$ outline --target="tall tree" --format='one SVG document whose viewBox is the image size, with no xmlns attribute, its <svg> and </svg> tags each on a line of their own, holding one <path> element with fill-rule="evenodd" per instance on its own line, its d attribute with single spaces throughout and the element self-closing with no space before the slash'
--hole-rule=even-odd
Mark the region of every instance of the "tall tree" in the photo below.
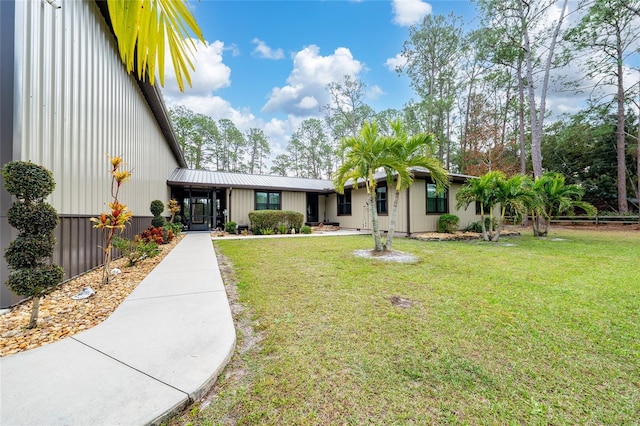
<svg viewBox="0 0 640 426">
<path fill-rule="evenodd" d="M 385 157 L 388 153 L 387 140 L 380 134 L 378 126 L 374 121 L 364 125 L 359 136 L 344 138 L 341 142 L 340 148 L 344 153 L 344 160 L 336 172 L 331 176 L 337 192 L 341 194 L 344 193 L 345 185 L 349 182 L 354 188 L 358 188 L 358 181 L 363 180 L 369 199 L 368 204 L 372 227 L 372 233 L 374 241 L 374 250 L 380 252 L 384 250 L 380 233 L 377 210 L 376 190 L 377 184 L 375 172 L 387 162 Z"/>
<path fill-rule="evenodd" d="M 136 67 L 138 78 L 142 79 L 148 76 L 150 83 L 154 84 L 157 66 L 161 84 L 164 85 L 165 49 L 168 46 L 179 89 L 184 92 L 184 79 L 191 86 L 189 69 L 195 69 L 189 57 L 196 48 L 190 34 L 194 34 L 201 42 L 205 43 L 203 35 L 191 12 L 186 0 L 107 0 L 107 4 L 112 27 L 117 40 L 120 56 L 129 73 Z"/>
<path fill-rule="evenodd" d="M 332 161 L 331 162 L 332 149 L 327 136 L 323 128 L 322 122 L 317 119 L 308 119 L 303 121 L 300 127 L 292 134 L 288 150 L 296 166 L 295 175 L 299 177 L 317 179 L 321 179 L 326 172 L 330 172 Z"/>
<path fill-rule="evenodd" d="M 183 106 L 179 106 L 169 110 L 169 112 L 178 141 L 182 149 L 188 167 L 196 169 L 208 169 L 212 168 L 215 144 L 219 137 L 217 127 L 214 120 L 208 116 L 201 114 L 197 114 Z"/>
<path fill-rule="evenodd" d="M 278 154 L 273 161 L 270 171 L 270 173 L 275 175 L 282 176 L 288 176 L 291 166 L 290 157 L 286 154 Z"/>
<path fill-rule="evenodd" d="M 628 212 L 626 166 L 625 109 L 625 97 L 624 66 L 630 54 L 635 53 L 640 36 L 640 18 L 631 10 L 625 6 L 626 2 L 619 0 L 600 0 L 592 3 L 589 9 L 578 25 L 568 36 L 575 41 L 578 47 L 588 52 L 587 67 L 588 65 L 587 77 L 598 80 L 598 86 L 616 86 L 615 102 L 617 106 L 617 170 L 618 212 L 623 213 Z"/>
<path fill-rule="evenodd" d="M 218 145 L 216 149 L 217 156 L 216 160 L 217 164 L 217 170 L 232 172 L 244 172 L 244 165 L 243 161 L 246 148 L 246 141 L 244 136 L 236 126 L 231 119 L 219 119 L 218 124 L 220 137 Z"/>
<path fill-rule="evenodd" d="M 357 136 L 364 123 L 373 118 L 374 112 L 365 102 L 365 95 L 366 85 L 359 79 L 353 76 L 345 75 L 342 82 L 333 82 L 328 84 L 326 88 L 330 96 L 330 103 L 325 106 L 325 120 L 330 130 L 334 140 L 338 141 L 345 137 L 352 136 Z"/>
<path fill-rule="evenodd" d="M 404 42 L 402 54 L 408 62 L 400 71 L 406 71 L 411 80 L 412 85 L 421 99 L 420 103 L 424 110 L 425 126 L 423 130 L 435 134 L 440 141 L 439 154 L 440 158 L 448 168 L 451 136 L 451 116 L 459 86 L 456 81 L 457 69 L 461 57 L 462 26 L 460 18 L 452 14 L 446 17 L 442 15 L 426 15 L 418 26 L 411 26 L 409 32 L 409 40 Z"/>
<path fill-rule="evenodd" d="M 270 147 L 267 135 L 266 135 L 262 129 L 250 128 L 246 133 L 245 138 L 247 142 L 247 147 L 249 159 L 247 170 L 249 174 L 262 174 L 266 171 L 265 160 L 269 158 L 270 152 Z"/>
</svg>

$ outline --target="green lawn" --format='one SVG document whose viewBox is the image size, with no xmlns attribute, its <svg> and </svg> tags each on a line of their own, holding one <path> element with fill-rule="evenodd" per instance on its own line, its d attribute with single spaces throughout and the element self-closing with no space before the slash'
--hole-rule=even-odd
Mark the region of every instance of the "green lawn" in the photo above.
<svg viewBox="0 0 640 426">
<path fill-rule="evenodd" d="M 427 242 L 397 239 L 394 248 L 418 256 L 418 264 L 394 264 L 352 256 L 354 250 L 372 247 L 371 236 L 282 239 L 253 239 L 215 242 L 215 247 L 233 262 L 242 303 L 251 310 L 251 322 L 264 336 L 258 348 L 241 356 L 247 375 L 238 383 L 221 376 L 221 390 L 206 409 L 192 411 L 191 422 L 217 425 L 227 412 L 241 424 L 484 424 L 639 424 L 640 407 L 640 232 L 602 233 L 587 231 L 559 231 L 547 239 L 533 239 L 526 230 L 523 236 L 503 239 L 500 243 L 468 242 Z M 391 304 L 394 295 L 413 302 L 408 309 Z"/>
</svg>

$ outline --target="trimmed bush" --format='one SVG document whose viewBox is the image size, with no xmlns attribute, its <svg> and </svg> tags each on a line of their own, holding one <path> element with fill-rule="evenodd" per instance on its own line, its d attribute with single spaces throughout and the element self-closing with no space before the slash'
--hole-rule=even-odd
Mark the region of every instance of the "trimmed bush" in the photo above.
<svg viewBox="0 0 640 426">
<path fill-rule="evenodd" d="M 305 225 L 300 228 L 300 233 L 303 234 L 311 234 L 312 232 L 311 226 Z"/>
<path fill-rule="evenodd" d="M 288 229 L 294 228 L 294 229 L 299 230 L 303 224 L 304 216 L 302 213 L 292 211 L 272 210 L 261 210 L 249 212 L 249 219 L 253 233 L 267 234 L 267 232 L 275 233 L 282 224 Z"/>
<path fill-rule="evenodd" d="M 58 222 L 58 216 L 56 210 L 43 200 L 56 188 L 52 173 L 45 168 L 29 162 L 8 162 L 2 169 L 5 190 L 17 198 L 8 211 L 8 222 L 19 231 L 18 236 L 5 251 L 5 258 L 12 272 L 5 284 L 16 294 L 33 298 L 32 310 L 28 328 L 36 327 L 41 297 L 50 289 L 59 284 L 63 280 L 64 272 L 61 266 L 49 263 L 55 244 L 53 232 Z"/>
<path fill-rule="evenodd" d="M 455 215 L 451 214 L 444 214 L 439 217 L 438 224 L 438 232 L 443 233 L 455 233 L 458 229 L 459 221 L 459 217 Z"/>
<path fill-rule="evenodd" d="M 15 196 L 20 200 L 28 201 L 42 200 L 55 190 L 55 183 L 52 173 L 44 167 L 28 162 L 15 161 L 5 164 L 2 170 L 2 174 L 4 179 L 4 186 L 7 192 Z"/>
<path fill-rule="evenodd" d="M 162 216 L 156 216 L 152 218 L 151 223 L 152 226 L 157 228 L 161 228 L 165 226 L 167 222 L 166 223 L 166 219 Z"/>
<path fill-rule="evenodd" d="M 160 200 L 153 200 L 150 205 L 150 210 L 153 216 L 159 216 L 163 213 L 164 209 L 164 203 Z"/>
<path fill-rule="evenodd" d="M 225 224 L 225 231 L 231 234 L 235 234 L 237 229 L 237 223 L 233 221 L 230 221 Z"/>
</svg>

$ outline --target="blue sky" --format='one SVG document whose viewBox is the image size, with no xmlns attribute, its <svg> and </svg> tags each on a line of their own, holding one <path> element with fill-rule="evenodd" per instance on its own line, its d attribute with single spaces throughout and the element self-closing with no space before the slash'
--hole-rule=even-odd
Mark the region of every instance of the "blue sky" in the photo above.
<svg viewBox="0 0 640 426">
<path fill-rule="evenodd" d="M 297 128 L 303 119 L 322 116 L 321 107 L 328 103 L 325 87 L 330 81 L 340 81 L 345 74 L 355 75 L 367 85 L 367 103 L 377 111 L 389 108 L 400 108 L 414 96 L 407 77 L 398 75 L 394 68 L 394 61 L 408 37 L 409 24 L 417 23 L 426 13 L 462 15 L 467 23 L 474 19 L 474 5 L 467 1 L 438 1 L 427 3 L 420 0 L 404 0 L 397 2 L 377 0 L 353 1 L 302 1 L 245 0 L 223 1 L 204 0 L 192 3 L 195 17 L 203 31 L 208 46 L 198 45 L 196 70 L 193 74 L 193 88 L 187 88 L 184 94 L 179 93 L 169 74 L 164 92 L 169 106 L 181 104 L 197 112 L 217 118 L 230 118 L 243 130 L 249 127 L 262 127 L 271 138 L 274 152 L 284 148 L 288 135 Z"/>
<path fill-rule="evenodd" d="M 243 132 L 251 127 L 262 128 L 270 139 L 273 157 L 284 152 L 290 136 L 306 118 L 323 117 L 322 107 L 329 102 L 326 85 L 331 82 L 340 82 L 345 74 L 357 77 L 367 85 L 367 103 L 378 112 L 389 107 L 399 109 L 415 96 L 405 75 L 399 76 L 395 69 L 403 44 L 408 38 L 409 26 L 420 22 L 426 14 L 454 14 L 462 17 L 465 26 L 476 27 L 475 3 L 467 1 L 380 0 L 307 0 L 287 1 L 265 0 L 203 0 L 199 2 L 189 0 L 197 21 L 202 29 L 207 44 L 197 43 L 195 70 L 192 74 L 193 87 L 182 93 L 178 91 L 171 67 L 167 63 L 167 80 L 163 92 L 168 106 L 183 105 L 196 112 L 208 115 L 215 119 L 230 118 Z M 562 113 L 573 113 L 583 108 L 586 94 L 577 95 L 552 84 L 546 107 L 556 117 Z M 559 72 L 571 78 L 582 74 L 579 61 L 575 60 L 567 67 Z M 638 73 L 628 67 L 629 85 L 638 83 Z M 554 20 L 561 11 L 557 6 L 548 16 Z M 574 9 L 579 2 L 571 1 L 568 8 Z M 571 14 L 570 20 L 575 23 L 579 16 Z"/>
</svg>

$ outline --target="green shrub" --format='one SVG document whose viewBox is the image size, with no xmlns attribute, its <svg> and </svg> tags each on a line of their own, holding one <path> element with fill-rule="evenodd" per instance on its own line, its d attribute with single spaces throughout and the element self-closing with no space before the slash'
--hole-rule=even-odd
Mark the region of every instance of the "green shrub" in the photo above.
<svg viewBox="0 0 640 426">
<path fill-rule="evenodd" d="M 152 241 L 145 242 L 142 238 L 136 235 L 132 241 L 115 235 L 113 242 L 113 246 L 119 250 L 129 261 L 128 266 L 135 266 L 136 263 L 146 258 L 152 258 L 158 255 L 160 251 L 158 244 Z"/>
<path fill-rule="evenodd" d="M 9 224 L 19 230 L 28 234 L 39 234 L 48 233 L 54 230 L 58 223 L 58 218 L 56 210 L 52 206 L 47 203 L 41 202 L 33 203 L 35 202 L 17 202 L 12 204 L 7 213 Z"/>
<path fill-rule="evenodd" d="M 466 232 L 470 232 L 481 233 L 482 231 L 481 223 L 480 221 L 476 221 L 469 224 L 464 230 Z"/>
<path fill-rule="evenodd" d="M 287 234 L 288 232 L 288 226 L 284 224 L 280 224 L 278 227 L 278 232 L 281 234 Z"/>
<path fill-rule="evenodd" d="M 262 235 L 274 235 L 275 233 L 274 229 L 272 228 L 264 228 L 266 229 L 262 229 Z"/>
<path fill-rule="evenodd" d="M 231 234 L 235 234 L 237 229 L 237 223 L 233 221 L 227 221 L 225 225 L 225 231 Z"/>
<path fill-rule="evenodd" d="M 150 210 L 152 214 L 154 217 L 159 216 L 163 213 L 164 209 L 164 203 L 160 200 L 153 200 L 150 205 Z"/>
<path fill-rule="evenodd" d="M 455 233 L 458 229 L 459 221 L 459 217 L 455 215 L 451 214 L 444 214 L 439 217 L 438 224 L 438 232 L 443 233 Z"/>
<path fill-rule="evenodd" d="M 44 167 L 29 162 L 15 161 L 4 164 L 6 165 L 2 169 L 2 173 L 4 180 L 4 186 L 7 192 L 15 196 L 20 200 L 30 201 L 41 200 L 54 191 L 55 187 L 55 183 L 52 173 Z"/>
<path fill-rule="evenodd" d="M 166 219 L 162 216 L 156 216 L 152 218 L 151 223 L 152 226 L 157 228 L 161 228 L 165 226 L 167 224 Z"/>
<path fill-rule="evenodd" d="M 175 222 L 171 223 L 166 221 L 163 227 L 164 228 L 170 229 L 173 233 L 173 234 L 177 236 L 178 235 L 182 232 L 182 227 L 183 227 L 182 223 L 178 222 L 177 223 Z"/>
<path fill-rule="evenodd" d="M 312 230 L 310 226 L 306 225 L 300 227 L 300 233 L 303 234 L 311 234 L 312 232 Z"/>
<path fill-rule="evenodd" d="M 55 189 L 55 182 L 51 172 L 45 168 L 29 162 L 9 162 L 2 167 L 5 190 L 17 198 L 7 212 L 9 224 L 19 231 L 15 240 L 11 242 L 4 255 L 12 272 L 5 284 L 17 295 L 33 298 L 31 317 L 27 328 L 35 328 L 37 321 L 41 297 L 50 289 L 60 283 L 64 275 L 64 271 L 61 266 L 49 263 L 55 244 L 54 230 L 58 222 L 57 211 L 43 200 Z"/>
<path fill-rule="evenodd" d="M 249 218 L 252 230 L 256 235 L 256 230 L 264 234 L 263 230 L 270 229 L 274 233 L 281 225 L 285 226 L 287 230 L 293 228 L 297 230 L 301 227 L 304 220 L 304 215 L 301 213 L 292 211 L 272 210 L 261 210 L 257 211 L 253 211 L 249 213 Z"/>
</svg>

